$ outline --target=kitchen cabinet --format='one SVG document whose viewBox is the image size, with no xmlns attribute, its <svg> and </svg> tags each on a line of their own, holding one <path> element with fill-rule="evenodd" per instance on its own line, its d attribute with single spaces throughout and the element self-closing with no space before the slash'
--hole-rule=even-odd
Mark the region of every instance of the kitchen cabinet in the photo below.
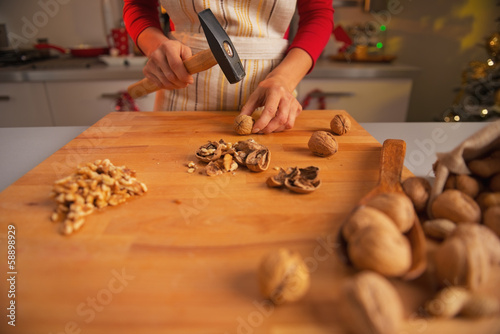
<svg viewBox="0 0 500 334">
<path fill-rule="evenodd" d="M 114 110 L 119 92 L 123 91 L 137 80 L 111 80 L 109 81 L 78 81 L 70 82 L 66 81 L 56 82 L 46 82 L 46 88 L 54 119 L 54 125 L 59 126 L 90 126 L 110 112 Z M 155 93 L 136 100 L 139 109 L 143 111 L 149 111 L 153 110 Z"/>
<path fill-rule="evenodd" d="M 0 127 L 15 127 L 38 126 L 49 126 L 54 125 L 53 122 L 48 101 L 43 83 L 38 83 L 20 82 L 18 83 L 0 83 Z"/>
<path fill-rule="evenodd" d="M 298 100 L 302 103 L 307 96 L 313 91 L 309 104 L 305 109 L 319 109 L 319 99 L 324 99 L 325 109 L 338 109 L 348 111 L 351 116 L 359 122 L 404 122 L 406 119 L 409 103 L 412 85 L 412 78 L 356 78 L 352 79 L 346 78 L 337 79 L 333 78 L 314 78 L 310 79 L 306 78 L 299 85 L 297 89 L 298 93 Z"/>
</svg>

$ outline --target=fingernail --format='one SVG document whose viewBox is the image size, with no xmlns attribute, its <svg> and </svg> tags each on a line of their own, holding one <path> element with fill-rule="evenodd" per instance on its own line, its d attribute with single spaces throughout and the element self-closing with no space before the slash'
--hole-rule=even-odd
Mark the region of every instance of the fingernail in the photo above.
<svg viewBox="0 0 500 334">
<path fill-rule="evenodd" d="M 254 129 L 253 129 L 252 133 L 257 133 L 262 129 L 256 128 Z"/>
</svg>

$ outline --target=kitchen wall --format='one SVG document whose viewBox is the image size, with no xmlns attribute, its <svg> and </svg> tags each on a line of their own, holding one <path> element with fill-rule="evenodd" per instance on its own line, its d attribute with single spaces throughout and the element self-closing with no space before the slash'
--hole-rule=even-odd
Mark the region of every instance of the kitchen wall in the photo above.
<svg viewBox="0 0 500 334">
<path fill-rule="evenodd" d="M 415 79 L 409 109 L 408 121 L 432 121 L 451 105 L 456 95 L 455 89 L 460 87 L 462 72 L 470 61 L 475 60 L 483 61 L 487 60 L 487 54 L 483 46 L 486 38 L 499 28 L 495 21 L 500 15 L 500 7 L 492 0 L 437 0 L 433 1 L 401 0 L 388 0 L 392 5 L 391 10 L 372 13 L 362 13 L 359 8 L 337 8 L 335 15 L 336 24 L 346 25 L 374 21 L 387 26 L 387 48 L 386 53 L 396 55 L 399 63 L 420 67 L 422 71 Z"/>
<path fill-rule="evenodd" d="M 82 44 L 97 46 L 103 46 L 107 45 L 103 13 L 103 4 L 106 0 L 0 0 L 0 23 L 6 23 L 9 34 L 10 46 L 17 47 L 32 47 L 38 38 L 49 38 L 50 43 L 70 48 Z M 115 25 L 119 25 L 121 17 L 121 9 L 123 2 L 119 0 L 109 0 L 109 4 Z"/>
<path fill-rule="evenodd" d="M 390 10 L 372 13 L 363 13 L 360 8 L 337 8 L 335 14 L 335 23 L 345 25 L 374 21 L 387 25 L 387 53 L 397 55 L 399 63 L 416 66 L 422 69 L 421 73 L 415 78 L 408 119 L 410 121 L 432 121 L 451 105 L 455 96 L 454 89 L 460 86 L 462 71 L 471 60 L 486 60 L 486 51 L 477 44 L 484 44 L 484 39 L 496 29 L 495 20 L 500 14 L 495 0 L 436 0 L 432 1 L 410 0 L 388 0 L 391 5 Z M 121 15 L 121 0 L 0 0 L 0 23 L 6 23 L 12 45 L 30 47 L 35 43 L 37 38 L 45 37 L 49 38 L 49 42 L 67 47 L 73 47 L 79 44 L 106 45 L 102 3 L 109 1 L 117 26 Z"/>
</svg>

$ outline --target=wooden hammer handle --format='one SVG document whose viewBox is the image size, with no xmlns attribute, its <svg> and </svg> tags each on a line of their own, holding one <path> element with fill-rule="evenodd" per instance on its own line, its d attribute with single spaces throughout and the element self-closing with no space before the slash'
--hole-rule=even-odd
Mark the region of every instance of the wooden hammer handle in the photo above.
<svg viewBox="0 0 500 334">
<path fill-rule="evenodd" d="M 212 67 L 218 63 L 210 49 L 207 49 L 200 52 L 185 60 L 183 63 L 187 70 L 189 74 L 194 74 L 208 69 Z M 160 89 L 155 83 L 147 78 L 145 78 L 127 87 L 127 91 L 133 99 L 135 99 L 154 92 Z"/>
</svg>

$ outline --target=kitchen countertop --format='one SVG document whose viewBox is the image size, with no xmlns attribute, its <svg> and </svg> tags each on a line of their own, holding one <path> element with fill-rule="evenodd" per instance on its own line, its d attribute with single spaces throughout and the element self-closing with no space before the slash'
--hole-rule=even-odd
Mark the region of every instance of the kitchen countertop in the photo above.
<svg viewBox="0 0 500 334">
<path fill-rule="evenodd" d="M 435 161 L 436 152 L 447 152 L 451 150 L 469 136 L 484 127 L 488 123 L 435 123 L 360 123 L 376 140 L 382 143 L 385 139 L 392 138 L 405 140 L 407 144 L 405 166 L 416 176 L 432 177 L 432 165 Z M 40 163 L 86 129 L 87 127 L 76 126 L 74 127 L 40 127 L 18 128 L 0 128 L 0 173 L 0 192 L 8 186 Z"/>
<path fill-rule="evenodd" d="M 142 66 L 109 66 L 95 58 L 69 59 L 73 63 L 73 67 L 67 64 L 68 59 L 53 59 L 21 66 L 0 68 L 0 82 L 40 82 L 63 81 L 104 80 L 137 80 L 143 78 Z M 336 62 L 326 59 L 320 59 L 311 73 L 307 75 L 307 78 L 342 78 L 346 79 L 383 78 L 412 78 L 418 74 L 419 69 L 415 67 L 394 63 L 389 64 L 385 63 L 360 63 Z M 62 63 L 58 67 L 58 62 Z M 48 62 L 50 66 L 45 66 Z"/>
</svg>

